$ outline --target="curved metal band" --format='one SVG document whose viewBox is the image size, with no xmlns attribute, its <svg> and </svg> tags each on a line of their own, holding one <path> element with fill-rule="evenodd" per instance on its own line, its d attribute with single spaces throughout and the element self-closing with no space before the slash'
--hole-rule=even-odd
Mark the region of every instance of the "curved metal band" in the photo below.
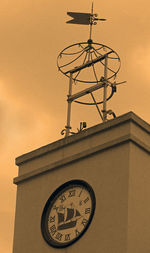
<svg viewBox="0 0 150 253">
<path fill-rule="evenodd" d="M 57 66 L 58 68 L 61 72 L 63 74 L 69 78 L 70 78 L 69 71 L 63 71 L 63 68 L 76 61 L 76 59 L 78 59 L 84 54 L 82 53 L 87 53 L 87 51 L 92 49 L 94 47 L 91 45 L 96 45 L 100 46 L 100 47 L 96 49 L 96 51 L 102 49 L 106 48 L 112 51 L 116 56 L 116 58 L 114 57 L 108 57 L 111 59 L 118 60 L 119 64 L 119 65 L 116 71 L 111 71 L 114 73 L 106 79 L 108 80 L 116 76 L 120 69 L 121 65 L 121 61 L 119 55 L 113 50 L 109 47 L 105 45 L 98 43 L 92 41 L 90 45 L 88 42 L 86 42 L 76 43 L 71 45 L 67 47 L 61 51 L 57 58 Z M 80 53 L 80 55 L 73 60 L 68 63 L 61 66 L 59 64 L 59 60 L 62 55 L 74 55 L 78 53 Z M 70 53 L 64 52 L 67 50 L 75 46 L 81 46 L 83 49 L 79 51 L 76 53 Z M 72 75 L 72 79 L 75 81 L 83 83 L 97 83 L 97 80 L 91 81 L 85 80 L 81 80 L 76 78 L 78 75 L 74 77 Z M 84 44 L 85 46 L 84 48 L 83 46 Z"/>
<path fill-rule="evenodd" d="M 85 105 L 95 105 L 95 103 L 88 103 L 75 100 L 73 102 Z M 111 94 L 109 96 L 106 100 L 108 101 L 114 94 L 116 91 L 115 91 L 113 86 L 111 86 L 112 90 L 111 89 Z M 98 101 L 100 102 L 96 102 L 97 104 L 101 104 L 105 101 Z"/>
</svg>

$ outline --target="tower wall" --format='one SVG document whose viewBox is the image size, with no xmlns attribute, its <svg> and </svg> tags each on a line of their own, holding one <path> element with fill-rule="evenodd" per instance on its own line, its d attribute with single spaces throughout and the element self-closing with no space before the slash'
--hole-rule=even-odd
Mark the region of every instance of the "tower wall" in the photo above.
<svg viewBox="0 0 150 253">
<path fill-rule="evenodd" d="M 138 253 L 143 252 L 145 253 L 150 251 L 150 159 L 149 152 L 145 152 L 145 150 L 138 148 L 140 147 L 131 143 L 130 146 L 130 154 L 129 177 L 129 185 L 128 214 L 128 253 L 134 252 Z"/>
<path fill-rule="evenodd" d="M 150 207 L 148 202 L 150 190 L 149 171 L 149 125 L 139 118 L 134 113 L 130 112 L 115 119 L 95 126 L 75 135 L 60 140 L 24 155 L 16 159 L 16 163 L 19 167 L 19 176 L 13 180 L 17 187 L 16 215 L 15 222 L 14 245 L 13 253 L 24 253 L 29 252 L 44 253 L 60 251 L 60 249 L 53 248 L 46 243 L 42 236 L 41 229 L 41 217 L 46 201 L 55 190 L 57 188 L 64 183 L 73 179 L 80 179 L 89 183 L 92 187 L 95 193 L 96 199 L 96 210 L 91 224 L 83 236 L 75 243 L 68 247 L 61 250 L 61 252 L 67 252 L 71 253 L 84 252 L 89 253 L 93 252 L 114 253 L 119 252 L 126 253 L 135 252 L 137 253 L 150 251 L 150 245 L 148 239 L 150 231 L 149 211 Z"/>
</svg>

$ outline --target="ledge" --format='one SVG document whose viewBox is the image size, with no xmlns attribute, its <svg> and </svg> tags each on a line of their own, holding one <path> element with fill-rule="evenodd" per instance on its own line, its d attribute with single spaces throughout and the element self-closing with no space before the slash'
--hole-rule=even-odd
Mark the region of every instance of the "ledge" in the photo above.
<svg viewBox="0 0 150 253">
<path fill-rule="evenodd" d="M 36 158 L 42 156 L 55 150 L 79 141 L 90 136 L 99 132 L 105 131 L 109 129 L 110 128 L 115 127 L 126 122 L 131 121 L 133 122 L 145 131 L 145 132 L 150 133 L 150 125 L 143 120 L 135 114 L 133 112 L 129 112 L 116 118 L 84 130 L 81 132 L 71 136 L 64 138 L 52 143 L 42 147 L 30 152 L 20 156 L 16 158 L 16 165 L 18 165 L 18 166 L 26 162 Z"/>
<path fill-rule="evenodd" d="M 73 162 L 83 158 L 86 157 L 87 157 L 95 153 L 104 151 L 105 150 L 111 148 L 115 146 L 129 142 L 133 142 L 136 145 L 143 149 L 147 152 L 150 153 L 150 147 L 149 147 L 142 142 L 136 137 L 133 135 L 129 134 L 117 139 L 110 142 L 104 143 L 106 144 L 99 145 L 89 150 L 84 151 L 80 153 L 74 155 L 58 161 L 49 165 L 46 166 L 30 172 L 18 177 L 14 178 L 14 184 L 18 184 L 24 182 L 22 181 L 28 180 L 32 178 L 40 175 L 51 171 L 58 168 L 66 165 Z"/>
</svg>

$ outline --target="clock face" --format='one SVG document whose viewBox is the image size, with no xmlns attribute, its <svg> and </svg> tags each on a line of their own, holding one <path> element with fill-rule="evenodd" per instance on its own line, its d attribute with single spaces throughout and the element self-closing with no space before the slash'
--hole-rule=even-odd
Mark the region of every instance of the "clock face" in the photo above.
<svg viewBox="0 0 150 253">
<path fill-rule="evenodd" d="M 95 206 L 95 196 L 93 191 L 91 187 L 86 182 L 79 180 L 73 180 L 64 184 L 57 189 L 50 197 L 47 202 L 43 211 L 41 223 L 41 227 L 43 236 L 47 243 L 54 247 L 66 247 L 70 245 L 79 239 L 84 233 L 87 229 L 91 222 L 94 214 Z"/>
</svg>

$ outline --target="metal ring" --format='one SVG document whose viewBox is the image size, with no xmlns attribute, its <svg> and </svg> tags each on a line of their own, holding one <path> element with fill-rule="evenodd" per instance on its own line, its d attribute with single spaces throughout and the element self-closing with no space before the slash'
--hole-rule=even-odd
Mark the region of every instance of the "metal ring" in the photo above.
<svg viewBox="0 0 150 253">
<path fill-rule="evenodd" d="M 88 103 L 75 100 L 73 101 L 76 103 L 77 103 L 85 105 L 95 105 L 95 103 Z M 110 87 L 112 88 L 110 96 L 106 99 L 107 101 L 113 96 L 115 92 L 113 88 L 114 87 Z M 105 101 L 98 101 L 100 102 L 96 102 L 97 104 L 101 104 Z"/>
<path fill-rule="evenodd" d="M 85 54 L 85 57 L 92 49 L 95 51 L 91 52 L 91 54 L 95 54 L 95 58 L 96 60 L 96 53 L 98 58 L 99 55 L 104 55 L 100 53 L 99 50 L 101 50 L 105 51 L 105 49 L 107 50 L 111 50 L 113 54 L 117 55 L 114 57 L 108 57 L 108 59 L 114 60 L 118 60 L 118 65 L 115 71 L 112 69 L 108 67 L 108 71 L 112 71 L 112 75 L 111 75 L 106 79 L 108 80 L 116 76 L 120 69 L 121 65 L 121 61 L 119 55 L 113 50 L 109 47 L 105 45 L 98 43 L 96 43 L 92 41 L 90 44 L 88 42 L 84 42 L 73 44 L 67 47 L 61 51 L 57 58 L 57 66 L 58 68 L 61 72 L 63 74 L 69 78 L 70 78 L 70 72 L 69 74 L 70 69 L 68 69 L 70 66 L 72 64 L 82 56 Z M 66 63 L 67 64 L 60 65 L 60 60 L 62 56 L 68 57 L 69 55 L 71 56 L 76 55 L 77 57 L 74 59 Z M 75 81 L 83 83 L 97 83 L 97 80 L 86 80 L 78 78 L 72 76 L 72 79 Z M 74 50 L 72 48 L 77 46 L 79 46 L 83 49 L 76 52 L 66 52 L 70 49 Z M 100 46 L 99 48 L 95 48 L 94 45 L 96 45 Z M 100 62 L 100 63 L 104 65 L 104 63 Z M 77 54 L 81 54 L 79 55 L 77 56 Z M 67 66 L 67 70 L 65 69 Z M 79 76 L 78 73 L 77 76 Z M 75 65 L 74 67 L 76 67 Z"/>
</svg>

